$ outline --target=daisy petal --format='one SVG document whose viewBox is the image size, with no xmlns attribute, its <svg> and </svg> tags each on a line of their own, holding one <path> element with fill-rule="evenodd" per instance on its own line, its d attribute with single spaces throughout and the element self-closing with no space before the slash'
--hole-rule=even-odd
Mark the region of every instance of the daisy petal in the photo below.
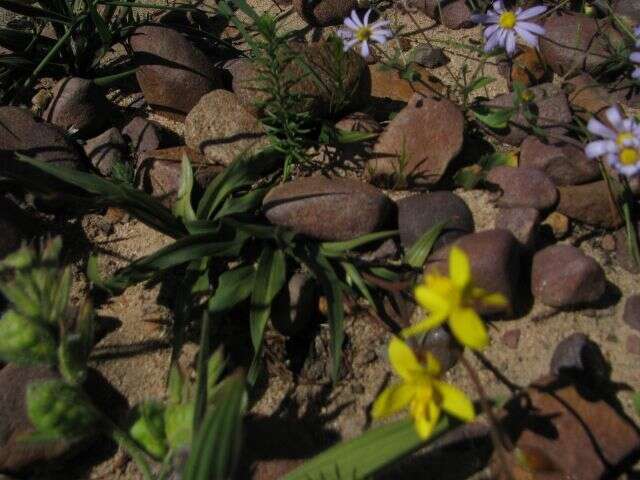
<svg viewBox="0 0 640 480">
<path fill-rule="evenodd" d="M 524 21 L 526 22 L 518 22 L 517 25 L 519 28 L 530 32 L 538 36 L 546 34 L 546 30 L 541 26 L 532 22 L 528 22 Z"/>
<path fill-rule="evenodd" d="M 358 30 L 358 26 L 355 23 L 351 18 L 346 18 L 344 21 L 344 25 L 350 29 L 354 31 Z"/>
<path fill-rule="evenodd" d="M 471 308 L 464 308 L 453 311 L 449 320 L 449 325 L 454 336 L 460 343 L 474 350 L 480 350 L 487 346 L 489 342 L 488 334 L 485 326 L 477 313 Z"/>
<path fill-rule="evenodd" d="M 610 140 L 600 140 L 598 141 L 590 142 L 585 148 L 585 153 L 588 158 L 592 159 L 609 154 L 615 152 L 617 148 L 614 142 Z"/>
<path fill-rule="evenodd" d="M 594 118 L 591 118 L 588 123 L 587 128 L 592 134 L 597 135 L 604 138 L 609 139 L 615 140 L 617 137 L 617 133 L 613 130 Z"/>
<path fill-rule="evenodd" d="M 463 421 L 468 422 L 473 421 L 475 417 L 475 410 L 473 404 L 465 393 L 453 386 L 443 382 L 438 381 L 434 381 L 434 386 L 440 394 L 442 398 L 441 408 L 451 415 Z"/>
<path fill-rule="evenodd" d="M 509 56 L 513 56 L 516 50 L 516 36 L 514 32 L 510 30 L 507 34 L 506 45 L 506 51 Z"/>
<path fill-rule="evenodd" d="M 605 115 L 610 124 L 615 128 L 619 130 L 622 129 L 624 120 L 618 108 L 616 107 L 611 107 L 605 111 Z"/>
<path fill-rule="evenodd" d="M 362 27 L 363 25 L 360 19 L 357 14 L 356 9 L 352 10 L 350 17 L 357 27 Z"/>
<path fill-rule="evenodd" d="M 634 52 L 629 57 L 632 62 L 636 63 L 640 63 L 640 52 Z"/>
<path fill-rule="evenodd" d="M 370 51 L 369 46 L 367 41 L 363 41 L 361 45 L 361 55 L 364 59 L 365 58 L 369 57 L 370 53 Z"/>
<path fill-rule="evenodd" d="M 538 16 L 542 14 L 547 10 L 547 6 L 537 6 L 525 10 L 518 14 L 518 20 L 524 20 L 532 18 Z"/>
<path fill-rule="evenodd" d="M 536 36 L 528 31 L 519 27 L 520 26 L 515 26 L 514 29 L 523 40 L 526 44 L 533 48 L 537 48 L 538 44 L 538 40 Z"/>
<path fill-rule="evenodd" d="M 369 21 L 369 18 L 372 11 L 372 9 L 368 9 L 365 14 L 364 16 L 363 23 L 365 26 L 368 25 Z"/>
</svg>

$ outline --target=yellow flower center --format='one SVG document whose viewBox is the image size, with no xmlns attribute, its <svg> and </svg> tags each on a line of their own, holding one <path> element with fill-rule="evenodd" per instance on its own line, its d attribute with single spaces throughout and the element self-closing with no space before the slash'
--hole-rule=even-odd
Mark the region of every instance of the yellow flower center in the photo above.
<svg viewBox="0 0 640 480">
<path fill-rule="evenodd" d="M 634 135 L 632 133 L 628 132 L 623 132 L 625 133 L 620 133 L 617 137 L 616 142 L 619 146 L 623 146 L 626 141 L 632 140 L 634 139 Z"/>
<path fill-rule="evenodd" d="M 499 25 L 504 29 L 513 29 L 517 22 L 517 18 L 516 14 L 510 11 L 505 11 L 507 12 L 502 13 L 499 19 Z"/>
<path fill-rule="evenodd" d="M 355 38 L 360 42 L 363 42 L 368 41 L 372 34 L 372 29 L 367 26 L 365 26 L 358 29 L 355 34 Z"/>
<path fill-rule="evenodd" d="M 620 153 L 620 162 L 624 165 L 634 165 L 640 160 L 640 156 L 637 150 L 633 148 L 624 148 Z"/>
</svg>

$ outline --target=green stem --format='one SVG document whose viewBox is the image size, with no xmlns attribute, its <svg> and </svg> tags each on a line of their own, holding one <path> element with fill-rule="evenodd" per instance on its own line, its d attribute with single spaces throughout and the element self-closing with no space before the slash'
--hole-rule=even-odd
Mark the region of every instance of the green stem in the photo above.
<svg viewBox="0 0 640 480">
<path fill-rule="evenodd" d="M 625 225 L 628 251 L 636 266 L 640 268 L 640 249 L 638 245 L 638 233 L 632 217 L 630 197 L 631 199 L 632 197 L 628 183 L 624 179 L 623 184 L 625 191 L 625 196 L 622 205 L 622 209 Z"/>
<path fill-rule="evenodd" d="M 125 450 L 131 457 L 140 469 L 145 480 L 153 480 L 153 476 L 145 455 L 145 454 L 129 436 L 129 435 L 110 421 L 109 422 L 111 436 L 117 444 Z"/>
</svg>

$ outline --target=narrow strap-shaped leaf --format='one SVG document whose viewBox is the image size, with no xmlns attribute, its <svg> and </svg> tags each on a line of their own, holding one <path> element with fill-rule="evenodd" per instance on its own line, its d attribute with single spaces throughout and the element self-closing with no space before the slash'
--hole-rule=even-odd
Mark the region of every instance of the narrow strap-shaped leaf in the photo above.
<svg viewBox="0 0 640 480">
<path fill-rule="evenodd" d="M 323 242 L 320 247 L 322 255 L 329 257 L 337 257 L 348 251 L 372 242 L 377 241 L 395 236 L 398 234 L 398 230 L 390 230 L 388 231 L 374 232 L 374 233 L 363 235 L 353 239 L 345 241 L 333 242 Z"/>
<path fill-rule="evenodd" d="M 372 308 L 377 309 L 376 304 L 362 276 L 356 267 L 352 263 L 346 262 L 342 262 L 340 263 L 348 277 L 355 285 L 359 292 L 365 297 L 369 304 Z"/>
<path fill-rule="evenodd" d="M 12 0 L 0 0 L 0 8 L 3 8 L 17 14 L 32 18 L 39 18 L 44 20 L 55 21 L 67 24 L 72 24 L 73 19 L 52 10 L 47 9 Z"/>
<path fill-rule="evenodd" d="M 421 268 L 424 264 L 433 246 L 448 222 L 446 221 L 439 222 L 421 236 L 409 249 L 405 255 L 404 262 L 414 268 Z"/>
<path fill-rule="evenodd" d="M 229 310 L 247 298 L 252 294 L 256 272 L 253 265 L 245 265 L 224 273 L 219 278 L 218 286 L 208 305 L 209 312 L 213 314 L 220 313 Z"/>
<path fill-rule="evenodd" d="M 200 346 L 198 354 L 196 389 L 196 394 L 193 423 L 194 441 L 195 439 L 195 434 L 200 426 L 204 416 L 207 403 L 208 383 L 208 367 L 211 348 L 211 319 L 208 312 L 204 310 L 201 327 Z"/>
<path fill-rule="evenodd" d="M 182 219 L 186 222 L 196 221 L 196 216 L 191 204 L 191 198 L 194 182 L 193 169 L 187 155 L 184 155 L 181 161 L 181 169 L 180 184 L 176 200 L 173 209 L 174 215 Z"/>
<path fill-rule="evenodd" d="M 408 455 L 443 433 L 448 428 L 448 422 L 445 418 L 437 425 L 433 434 L 427 442 L 423 441 L 416 432 L 415 427 L 410 419 L 405 419 L 372 429 L 355 439 L 338 444 L 305 463 L 301 466 L 280 480 L 336 480 L 369 478 L 384 467 Z"/>
</svg>

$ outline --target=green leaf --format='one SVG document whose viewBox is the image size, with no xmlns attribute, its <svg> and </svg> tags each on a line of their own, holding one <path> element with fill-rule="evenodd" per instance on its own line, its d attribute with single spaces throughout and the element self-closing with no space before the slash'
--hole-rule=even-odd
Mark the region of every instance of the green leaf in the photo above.
<svg viewBox="0 0 640 480">
<path fill-rule="evenodd" d="M 406 456 L 434 439 L 446 430 L 448 423 L 446 419 L 441 421 L 436 427 L 433 436 L 426 442 L 420 439 L 411 420 L 406 419 L 375 428 L 352 440 L 338 444 L 305 463 L 300 467 L 283 477 L 282 480 L 338 480 L 371 478 L 376 472 Z"/>
<path fill-rule="evenodd" d="M 440 235 L 443 229 L 448 222 L 446 221 L 441 221 L 426 232 L 414 243 L 406 253 L 404 259 L 404 263 L 414 268 L 422 268 L 435 242 Z"/>
<path fill-rule="evenodd" d="M 226 272 L 220 275 L 217 288 L 214 294 L 209 301 L 209 312 L 213 314 L 224 312 L 229 310 L 250 296 L 253 290 L 256 272 L 253 265 L 245 265 Z"/>
<path fill-rule="evenodd" d="M 191 197 L 194 183 L 193 170 L 189 161 L 188 157 L 184 155 L 181 162 L 181 173 L 180 184 L 176 200 L 173 209 L 174 216 L 181 218 L 185 222 L 196 221 L 196 216 L 191 204 Z"/>
<path fill-rule="evenodd" d="M 376 308 L 375 302 L 365 282 L 360 273 L 357 269 L 352 263 L 346 262 L 342 262 L 340 263 L 348 277 L 353 283 L 368 302 L 371 307 Z"/>
<path fill-rule="evenodd" d="M 472 112 L 478 121 L 495 130 L 500 130 L 508 128 L 510 120 L 516 111 L 510 108 L 491 108 L 480 105 L 472 108 Z"/>
<path fill-rule="evenodd" d="M 495 78 L 487 76 L 483 76 L 477 78 L 470 83 L 465 89 L 465 93 L 471 93 L 477 90 L 485 87 L 495 81 Z"/>
<path fill-rule="evenodd" d="M 253 211 L 259 208 L 265 195 L 266 195 L 271 188 L 258 188 L 238 197 L 228 197 L 224 204 L 216 214 L 214 218 L 215 220 L 240 213 L 245 213 Z"/>
<path fill-rule="evenodd" d="M 466 190 L 471 190 L 482 180 L 483 176 L 478 168 L 474 166 L 465 167 L 458 170 L 454 176 L 454 181 L 456 185 L 465 189 Z"/>
<path fill-rule="evenodd" d="M 136 411 L 136 419 L 129 431 L 130 436 L 147 452 L 157 460 L 163 459 L 168 452 L 168 448 L 165 433 L 165 407 L 158 402 L 152 401 L 147 401 L 137 406 Z"/>
<path fill-rule="evenodd" d="M 193 431 L 195 432 L 197 428 L 201 423 L 206 410 L 208 391 L 208 361 L 210 356 L 211 344 L 211 320 L 208 311 L 204 310 L 203 315 L 201 329 L 200 346 L 198 355 L 196 389 L 196 394 L 193 421 Z"/>
<path fill-rule="evenodd" d="M 166 406 L 164 413 L 165 436 L 170 447 L 175 450 L 186 445 L 191 445 L 193 437 L 194 411 L 194 404 L 192 402 L 184 404 L 171 404 Z"/>
<path fill-rule="evenodd" d="M 635 408 L 636 414 L 636 415 L 640 416 L 640 392 L 634 392 L 632 399 L 634 408 Z"/>
<path fill-rule="evenodd" d="M 81 385 L 86 378 L 87 373 L 85 343 L 81 335 L 73 333 L 68 333 L 64 335 L 58 348 L 58 367 L 63 377 L 68 383 L 76 385 Z"/>
<path fill-rule="evenodd" d="M 110 48 L 113 42 L 112 36 L 109 28 L 100 14 L 97 10 L 95 3 L 89 2 L 88 6 L 90 15 L 92 20 L 101 39 L 104 47 Z"/>
<path fill-rule="evenodd" d="M 286 283 L 286 266 L 285 255 L 282 250 L 266 246 L 263 250 L 259 259 L 255 277 L 251 299 L 250 322 L 251 337 L 254 348 L 254 357 L 248 378 L 251 384 L 257 379 L 261 359 L 264 331 L 271 312 L 271 304 L 278 293 Z"/>
<path fill-rule="evenodd" d="M 56 341 L 51 331 L 45 326 L 37 323 L 19 314 L 13 310 L 8 310 L 0 319 L 0 359 L 6 362 L 14 362 L 20 364 L 36 364 L 40 363 L 52 365 L 56 363 L 57 355 L 57 348 Z"/>
<path fill-rule="evenodd" d="M 398 234 L 398 230 L 392 230 L 388 231 L 376 232 L 364 235 L 351 240 L 335 242 L 323 242 L 320 246 L 320 251 L 322 255 L 329 257 L 338 257 L 346 252 L 367 244 L 373 242 L 396 236 Z"/>
<path fill-rule="evenodd" d="M 17 14 L 31 18 L 38 18 L 40 19 L 68 24 L 72 23 L 73 19 L 69 17 L 48 9 L 33 6 L 22 2 L 11 0 L 0 0 L 0 7 Z"/>
<path fill-rule="evenodd" d="M 218 392 L 215 405 L 210 407 L 195 438 L 185 469 L 183 480 L 227 480 L 232 478 L 241 445 L 241 434 L 242 420 L 246 403 L 245 396 L 244 379 L 242 375 L 236 374 L 225 380 Z"/>
<path fill-rule="evenodd" d="M 31 422 L 38 431 L 42 433 L 69 439 L 88 436 L 93 433 L 101 417 L 89 401 L 79 389 L 60 380 L 47 380 L 30 383 L 27 388 L 26 399 L 28 416 Z"/>
</svg>

